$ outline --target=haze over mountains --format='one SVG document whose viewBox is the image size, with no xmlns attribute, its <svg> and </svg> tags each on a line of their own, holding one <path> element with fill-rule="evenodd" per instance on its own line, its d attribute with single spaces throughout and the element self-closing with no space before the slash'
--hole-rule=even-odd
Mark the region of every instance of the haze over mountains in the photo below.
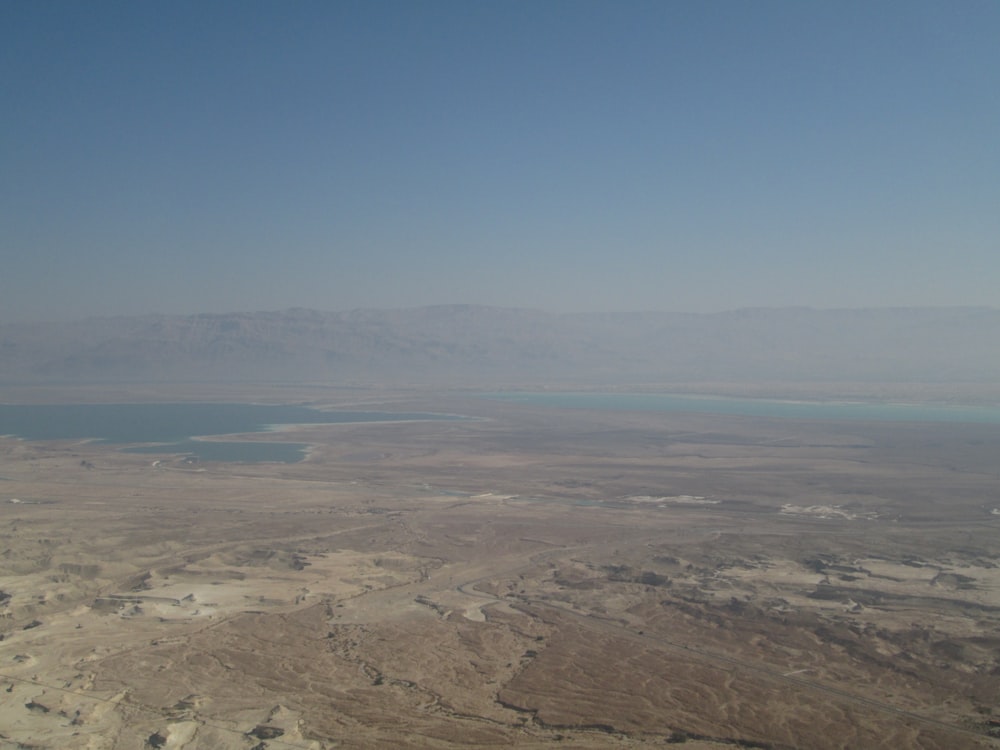
<svg viewBox="0 0 1000 750">
<path fill-rule="evenodd" d="M 715 314 L 649 313 L 558 313 L 467 305 L 445 305 L 399 310 L 359 310 L 336 312 L 296 309 L 272 312 L 100 318 L 70 323 L 24 323 L 0 325 L 0 380 L 6 382 L 245 381 L 431 383 L 450 384 L 571 382 L 582 383 L 713 381 L 753 382 L 770 380 L 807 381 L 1000 382 L 1000 310 L 991 308 L 912 308 L 820 310 L 805 308 L 747 309 Z"/>
</svg>

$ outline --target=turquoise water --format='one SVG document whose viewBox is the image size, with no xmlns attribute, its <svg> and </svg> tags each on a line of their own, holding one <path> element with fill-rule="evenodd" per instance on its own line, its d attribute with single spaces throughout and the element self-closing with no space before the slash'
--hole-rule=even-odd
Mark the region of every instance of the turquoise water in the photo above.
<svg viewBox="0 0 1000 750">
<path fill-rule="evenodd" d="M 222 442 L 191 440 L 196 437 L 267 431 L 277 425 L 458 419 L 451 415 L 365 411 L 322 411 L 302 406 L 225 403 L 34 405 L 0 405 L 0 435 L 12 435 L 30 440 L 90 439 L 113 444 L 153 443 L 157 444 L 126 448 L 129 452 L 190 454 L 203 460 L 256 462 L 263 461 L 296 462 L 304 456 L 306 444 L 277 442 Z"/>
<path fill-rule="evenodd" d="M 610 393 L 489 393 L 488 398 L 547 407 L 590 409 L 702 413 L 743 416 L 835 420 L 906 421 L 1000 424 L 1000 407 L 902 404 L 895 403 L 790 401 L 691 396 L 667 394 Z"/>
</svg>

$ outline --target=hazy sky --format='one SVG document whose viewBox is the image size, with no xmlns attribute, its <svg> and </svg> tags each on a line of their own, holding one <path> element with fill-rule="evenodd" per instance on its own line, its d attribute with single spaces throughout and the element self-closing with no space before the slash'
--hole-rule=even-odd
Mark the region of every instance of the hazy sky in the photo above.
<svg viewBox="0 0 1000 750">
<path fill-rule="evenodd" d="M 4 0 L 0 13 L 0 320 L 73 318 L 90 315 L 268 310 L 296 306 L 333 310 L 462 302 L 559 310 L 721 310 L 747 306 L 810 305 L 820 307 L 1000 304 L 1000 1 L 926 2 L 611 1 L 309 2 L 60 2 Z"/>
</svg>

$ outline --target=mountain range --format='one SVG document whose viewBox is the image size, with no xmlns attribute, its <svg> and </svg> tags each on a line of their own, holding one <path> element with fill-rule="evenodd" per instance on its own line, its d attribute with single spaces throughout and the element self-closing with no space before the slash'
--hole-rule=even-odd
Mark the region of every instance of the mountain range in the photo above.
<svg viewBox="0 0 1000 750">
<path fill-rule="evenodd" d="M 329 312 L 301 308 L 270 312 L 94 318 L 73 323 L 0 323 L 0 383 L 176 381 L 497 384 L 729 381 L 733 382 L 792 381 L 1000 382 L 1000 310 L 991 308 L 887 308 L 865 309 L 757 308 L 710 314 L 651 312 L 623 313 L 559 313 L 468 305 L 443 305 L 408 309 Z"/>
</svg>

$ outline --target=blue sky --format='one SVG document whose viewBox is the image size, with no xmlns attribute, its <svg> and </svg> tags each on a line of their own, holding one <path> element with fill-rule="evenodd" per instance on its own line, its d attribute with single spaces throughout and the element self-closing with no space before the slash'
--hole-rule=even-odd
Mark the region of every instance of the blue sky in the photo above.
<svg viewBox="0 0 1000 750">
<path fill-rule="evenodd" d="M 1000 3 L 990 0 L 959 2 L 717 2 L 514 2 L 62 2 L 7 0 L 0 10 L 0 321 L 158 312 L 175 313 L 269 310 L 297 306 L 330 310 L 470 302 L 554 310 L 667 310 L 708 312 L 751 306 L 997 305 L 1000 295 Z"/>
</svg>

